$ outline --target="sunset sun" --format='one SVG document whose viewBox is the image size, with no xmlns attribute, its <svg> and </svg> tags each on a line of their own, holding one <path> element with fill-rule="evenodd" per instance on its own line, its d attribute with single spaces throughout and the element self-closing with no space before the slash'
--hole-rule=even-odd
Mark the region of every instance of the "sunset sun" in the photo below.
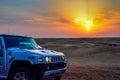
<svg viewBox="0 0 120 80">
<path fill-rule="evenodd" d="M 90 31 L 92 29 L 93 25 L 93 20 L 87 20 L 85 23 L 85 27 L 86 31 Z"/>
<path fill-rule="evenodd" d="M 79 29 L 81 26 L 83 30 L 89 32 L 93 29 L 94 25 L 94 23 L 92 19 L 88 19 L 87 21 L 87 19 L 83 19 L 79 17 L 77 17 L 76 19 L 75 17 L 74 23 L 78 25 Z"/>
</svg>

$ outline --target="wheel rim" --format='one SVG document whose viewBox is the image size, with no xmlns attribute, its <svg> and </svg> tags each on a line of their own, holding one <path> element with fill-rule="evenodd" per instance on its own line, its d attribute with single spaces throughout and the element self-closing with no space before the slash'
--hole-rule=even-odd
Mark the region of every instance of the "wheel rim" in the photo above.
<svg viewBox="0 0 120 80">
<path fill-rule="evenodd" d="M 18 72 L 20 73 L 16 73 L 13 78 L 15 78 L 12 80 L 28 80 L 28 77 L 26 73 L 24 72 Z"/>
</svg>

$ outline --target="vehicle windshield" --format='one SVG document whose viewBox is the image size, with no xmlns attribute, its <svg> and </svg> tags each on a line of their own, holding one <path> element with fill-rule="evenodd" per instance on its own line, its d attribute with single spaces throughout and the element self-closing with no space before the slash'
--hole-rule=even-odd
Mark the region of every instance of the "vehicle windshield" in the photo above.
<svg viewBox="0 0 120 80">
<path fill-rule="evenodd" d="M 26 37 L 5 37 L 6 49 L 9 48 L 13 48 L 14 47 L 22 49 L 38 49 L 38 47 L 35 41 L 34 40 L 34 39 Z"/>
</svg>

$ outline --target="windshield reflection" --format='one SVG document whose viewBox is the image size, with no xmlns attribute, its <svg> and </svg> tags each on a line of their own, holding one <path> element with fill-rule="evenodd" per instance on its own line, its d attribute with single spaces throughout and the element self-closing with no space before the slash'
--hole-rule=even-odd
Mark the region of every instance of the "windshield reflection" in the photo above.
<svg viewBox="0 0 120 80">
<path fill-rule="evenodd" d="M 38 49 L 39 48 L 35 41 L 34 40 L 34 39 L 27 37 L 7 37 L 5 38 L 6 48 L 10 48 L 13 47 L 11 48 L 16 47 L 22 49 Z"/>
</svg>

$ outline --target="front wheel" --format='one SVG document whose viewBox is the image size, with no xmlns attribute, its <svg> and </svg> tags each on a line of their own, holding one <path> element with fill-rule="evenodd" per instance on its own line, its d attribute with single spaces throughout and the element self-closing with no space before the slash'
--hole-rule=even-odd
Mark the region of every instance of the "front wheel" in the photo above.
<svg viewBox="0 0 120 80">
<path fill-rule="evenodd" d="M 27 68 L 21 67 L 23 68 L 18 68 L 13 70 L 13 72 L 11 72 L 10 78 L 7 80 L 35 80 L 35 77 L 31 70 L 28 68 Z"/>
</svg>

